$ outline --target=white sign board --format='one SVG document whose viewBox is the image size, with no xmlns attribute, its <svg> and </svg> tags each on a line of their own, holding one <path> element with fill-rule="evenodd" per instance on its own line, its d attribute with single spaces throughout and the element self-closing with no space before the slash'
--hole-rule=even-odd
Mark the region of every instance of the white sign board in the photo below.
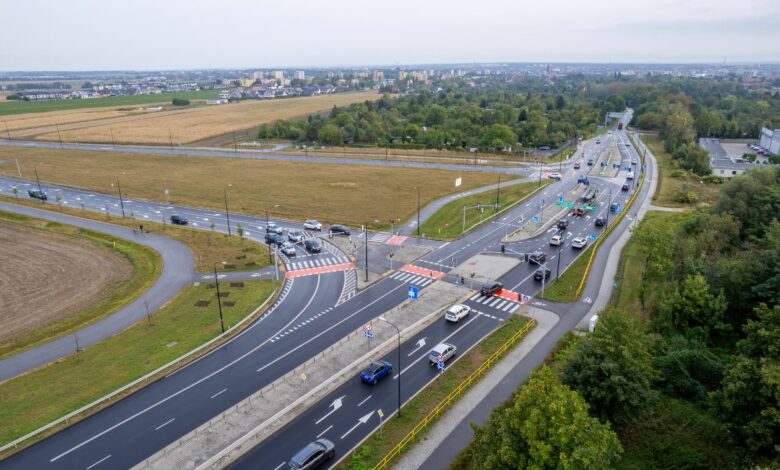
<svg viewBox="0 0 780 470">
<path fill-rule="evenodd" d="M 459 177 L 455 179 L 455 187 L 459 187 L 462 183 L 462 179 L 463 178 Z"/>
</svg>

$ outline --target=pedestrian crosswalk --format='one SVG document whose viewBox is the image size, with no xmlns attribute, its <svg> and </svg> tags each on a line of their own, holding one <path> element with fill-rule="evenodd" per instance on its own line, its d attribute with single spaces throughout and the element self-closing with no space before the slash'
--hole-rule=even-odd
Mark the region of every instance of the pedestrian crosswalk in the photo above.
<svg viewBox="0 0 780 470">
<path fill-rule="evenodd" d="M 291 262 L 288 265 L 288 270 L 294 270 L 307 269 L 330 266 L 333 265 L 348 263 L 349 261 L 345 256 L 337 256 L 336 257 L 314 258 L 315 259 Z"/>
<path fill-rule="evenodd" d="M 391 275 L 390 278 L 406 283 L 413 284 L 421 287 L 425 287 L 429 285 L 437 279 L 424 276 L 416 275 L 418 274 L 402 271 L 398 271 Z"/>
<path fill-rule="evenodd" d="M 489 297 L 483 296 L 479 293 L 472 295 L 469 301 L 480 304 L 484 306 L 510 313 L 513 313 L 522 305 L 519 303 L 496 296 Z"/>
<path fill-rule="evenodd" d="M 392 236 L 391 234 L 379 233 L 375 233 L 369 237 L 369 242 L 382 243 L 384 243 L 389 240 Z"/>
</svg>

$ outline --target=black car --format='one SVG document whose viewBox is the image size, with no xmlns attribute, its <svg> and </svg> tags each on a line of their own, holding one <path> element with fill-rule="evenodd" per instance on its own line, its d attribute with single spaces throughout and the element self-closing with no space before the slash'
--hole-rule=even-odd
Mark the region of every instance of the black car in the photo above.
<svg viewBox="0 0 780 470">
<path fill-rule="evenodd" d="M 610 212 L 616 213 L 619 212 L 620 208 L 620 207 L 619 203 L 612 203 L 609 208 Z"/>
<path fill-rule="evenodd" d="M 621 190 L 624 191 L 628 191 L 629 189 L 629 185 L 627 184 L 623 184 Z"/>
<path fill-rule="evenodd" d="M 597 217 L 595 220 L 595 226 L 600 227 L 602 227 L 606 225 L 606 218 L 604 217 Z"/>
<path fill-rule="evenodd" d="M 589 166 L 593 166 L 594 164 L 594 163 L 593 159 L 588 159 L 587 161 L 587 165 Z"/>
<path fill-rule="evenodd" d="M 546 261 L 546 254 L 543 252 L 536 252 L 528 255 L 527 260 L 530 263 L 541 265 Z"/>
<path fill-rule="evenodd" d="M 581 166 L 579 161 L 577 161 L 576 163 L 575 161 L 573 168 L 576 169 L 580 169 Z"/>
<path fill-rule="evenodd" d="M 564 230 L 568 228 L 569 223 L 567 219 L 560 219 L 557 223 L 557 228 L 560 230 Z"/>
<path fill-rule="evenodd" d="M 551 270 L 548 268 L 538 268 L 534 273 L 534 279 L 540 281 L 544 279 L 549 279 L 551 275 Z"/>
<path fill-rule="evenodd" d="M 310 238 L 305 240 L 304 245 L 306 250 L 311 253 L 317 253 L 321 252 L 321 245 L 320 241 L 316 238 Z"/>
<path fill-rule="evenodd" d="M 173 215 L 171 216 L 170 217 L 170 221 L 172 224 L 181 225 L 187 225 L 188 223 L 188 219 L 180 215 Z"/>
<path fill-rule="evenodd" d="M 482 286 L 481 291 L 481 295 L 485 296 L 490 297 L 502 290 L 503 286 L 501 282 L 492 282 L 494 283 L 489 283 Z"/>
<path fill-rule="evenodd" d="M 285 240 L 283 236 L 273 232 L 269 232 L 265 234 L 265 240 L 267 244 L 272 245 L 281 246 L 284 244 Z"/>
<path fill-rule="evenodd" d="M 349 229 L 346 226 L 337 224 L 332 226 L 328 232 L 332 235 L 345 235 L 349 236 L 351 233 Z"/>
<path fill-rule="evenodd" d="M 298 452 L 288 463 L 288 468 L 296 470 L 307 470 L 317 468 L 321 466 L 327 461 L 333 458 L 335 454 L 335 445 L 330 440 L 324 439 L 319 439 L 309 444 Z"/>
<path fill-rule="evenodd" d="M 48 198 L 46 193 L 41 191 L 39 191 L 29 190 L 28 193 L 29 197 L 39 199 L 45 202 Z"/>
</svg>

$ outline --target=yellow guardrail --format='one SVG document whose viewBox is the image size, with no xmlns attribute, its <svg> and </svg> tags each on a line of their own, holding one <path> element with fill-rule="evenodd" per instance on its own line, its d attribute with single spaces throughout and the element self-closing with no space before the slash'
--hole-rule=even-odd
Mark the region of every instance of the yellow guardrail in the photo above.
<svg viewBox="0 0 780 470">
<path fill-rule="evenodd" d="M 575 294 L 575 298 L 579 298 L 585 285 L 595 255 L 600 245 L 608 236 L 611 232 L 621 221 L 641 191 L 647 171 L 643 170 L 641 175 L 637 190 L 629 199 L 624 210 L 615 217 L 613 221 L 598 240 L 594 244 L 582 278 Z M 627 135 L 636 149 L 636 144 L 629 134 Z M 641 161 L 644 166 L 645 163 L 645 158 L 643 156 Z"/>
<path fill-rule="evenodd" d="M 527 323 L 502 345 L 482 364 L 466 378 L 427 415 L 391 450 L 384 456 L 374 468 L 374 470 L 386 468 L 392 460 L 402 453 L 405 448 L 414 442 L 418 435 L 450 405 L 459 397 L 496 362 L 521 338 L 537 323 L 534 318 Z"/>
</svg>

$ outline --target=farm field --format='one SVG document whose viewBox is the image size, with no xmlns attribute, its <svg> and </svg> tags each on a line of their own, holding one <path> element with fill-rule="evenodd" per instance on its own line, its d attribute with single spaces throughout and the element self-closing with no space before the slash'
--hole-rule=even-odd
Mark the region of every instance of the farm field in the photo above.
<svg viewBox="0 0 780 470">
<path fill-rule="evenodd" d="M 255 100 L 208 106 L 176 107 L 166 107 L 158 111 L 149 111 L 122 108 L 100 109 L 78 109 L 48 114 L 21 114 L 1 119 L 0 130 L 4 130 L 7 124 L 11 139 L 36 139 L 53 141 L 102 143 L 170 145 L 181 145 L 256 127 L 263 123 L 281 119 L 288 119 L 330 110 L 334 106 L 340 106 L 367 100 L 377 99 L 381 96 L 374 92 L 361 92 L 259 101 Z"/>
<path fill-rule="evenodd" d="M 33 179 L 35 167 L 43 184 L 49 182 L 114 194 L 115 190 L 111 185 L 118 175 L 125 197 L 165 201 L 165 188 L 169 193 L 169 203 L 217 209 L 225 208 L 223 191 L 227 188 L 231 211 L 254 215 L 263 215 L 271 207 L 271 216 L 297 220 L 317 218 L 324 223 L 343 223 L 355 226 L 367 224 L 371 227 L 382 227 L 390 217 L 408 218 L 417 208 L 417 186 L 421 186 L 421 201 L 423 205 L 445 195 L 495 183 L 499 175 L 492 173 L 463 173 L 445 170 L 381 167 L 377 166 L 325 164 L 214 157 L 198 157 L 146 154 L 15 148 L 1 148 L 0 153 L 0 175 L 17 176 L 14 158 L 18 159 L 23 178 Z M 453 181 L 462 176 L 462 185 L 456 189 Z"/>
<path fill-rule="evenodd" d="M 42 113 L 55 111 L 111 107 L 160 103 L 170 103 L 173 98 L 196 100 L 216 99 L 218 95 L 218 90 L 204 90 L 206 91 L 166 93 L 154 95 L 121 96 L 79 100 L 61 100 L 32 102 L 13 100 L 0 100 L 0 116 L 4 116 L 31 113 Z"/>
</svg>

